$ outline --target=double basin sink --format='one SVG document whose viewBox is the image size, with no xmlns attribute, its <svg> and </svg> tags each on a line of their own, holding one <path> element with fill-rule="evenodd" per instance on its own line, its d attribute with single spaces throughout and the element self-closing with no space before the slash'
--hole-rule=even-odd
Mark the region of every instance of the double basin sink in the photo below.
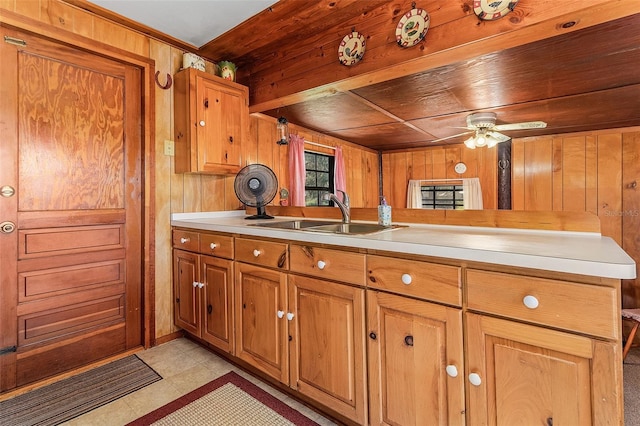
<svg viewBox="0 0 640 426">
<path fill-rule="evenodd" d="M 361 235 L 374 234 L 380 232 L 399 228 L 399 225 L 383 226 L 378 224 L 358 223 L 347 223 L 313 220 L 290 220 L 292 221 L 273 222 L 257 223 L 253 226 L 282 229 L 296 230 L 312 232 L 353 235 Z"/>
</svg>

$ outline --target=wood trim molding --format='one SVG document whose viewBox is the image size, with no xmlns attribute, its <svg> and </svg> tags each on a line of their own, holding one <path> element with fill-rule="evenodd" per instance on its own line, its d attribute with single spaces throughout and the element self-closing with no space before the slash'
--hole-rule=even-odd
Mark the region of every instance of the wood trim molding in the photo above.
<svg viewBox="0 0 640 426">
<path fill-rule="evenodd" d="M 159 40 L 177 48 L 198 54 L 198 48 L 192 44 L 184 42 L 169 35 L 133 20 L 127 18 L 123 16 L 85 0 L 59 0 L 75 7 L 89 12 L 97 16 L 113 22 L 120 25 L 154 39 Z"/>
</svg>

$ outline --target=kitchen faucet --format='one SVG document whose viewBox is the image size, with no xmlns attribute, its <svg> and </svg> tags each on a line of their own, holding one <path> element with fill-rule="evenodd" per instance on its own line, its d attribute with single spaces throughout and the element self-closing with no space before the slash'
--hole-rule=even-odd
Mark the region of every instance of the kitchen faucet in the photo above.
<svg viewBox="0 0 640 426">
<path fill-rule="evenodd" d="M 350 201 L 349 197 L 346 192 L 340 190 L 336 190 L 343 194 L 343 201 L 341 202 L 336 195 L 332 193 L 328 193 L 328 192 L 323 195 L 323 200 L 330 200 L 334 202 L 340 209 L 342 214 L 342 221 L 345 225 L 350 223 Z"/>
</svg>

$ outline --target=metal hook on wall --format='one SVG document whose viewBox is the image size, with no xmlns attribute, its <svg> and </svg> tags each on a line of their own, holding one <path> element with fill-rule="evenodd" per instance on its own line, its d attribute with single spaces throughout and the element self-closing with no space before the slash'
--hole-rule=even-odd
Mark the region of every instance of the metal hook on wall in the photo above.
<svg viewBox="0 0 640 426">
<path fill-rule="evenodd" d="M 155 81 L 158 86 L 162 89 L 165 90 L 169 89 L 172 85 L 172 80 L 171 76 L 168 72 L 167 74 L 166 83 L 167 84 L 163 85 L 159 82 L 158 76 L 159 78 L 160 71 L 156 71 L 155 76 Z"/>
</svg>

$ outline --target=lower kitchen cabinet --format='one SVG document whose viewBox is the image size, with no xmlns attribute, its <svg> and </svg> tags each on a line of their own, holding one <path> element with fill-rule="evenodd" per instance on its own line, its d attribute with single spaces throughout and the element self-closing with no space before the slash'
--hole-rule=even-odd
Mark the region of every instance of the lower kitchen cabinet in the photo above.
<svg viewBox="0 0 640 426">
<path fill-rule="evenodd" d="M 535 425 L 590 425 L 617 424 L 622 410 L 620 396 L 615 384 L 620 383 L 622 371 L 619 355 L 620 348 L 613 342 L 606 342 L 583 336 L 481 315 L 466 313 L 468 366 L 468 420 L 470 425 Z M 611 364 L 620 366 L 611 370 Z"/>
<path fill-rule="evenodd" d="M 367 424 L 367 403 L 365 332 L 365 289 L 302 276 L 289 275 L 289 309 L 294 316 L 289 325 L 289 332 L 292 337 L 290 344 L 290 386 L 305 395 L 360 424 Z"/>
<path fill-rule="evenodd" d="M 448 307 L 405 297 L 367 290 L 369 378 L 370 425 L 465 425 L 465 416 L 462 317 L 461 309 Z"/>
<path fill-rule="evenodd" d="M 492 266 L 440 263 L 427 257 L 387 255 L 261 238 L 236 237 L 174 229 L 174 280 L 176 325 L 225 350 L 339 418 L 363 425 L 590 425 L 623 424 L 622 363 L 620 337 L 619 280 Z"/>
<path fill-rule="evenodd" d="M 257 266 L 236 262 L 235 296 L 236 302 L 235 310 L 236 342 L 236 356 L 281 382 L 289 384 L 288 323 L 292 315 L 287 310 L 287 274 L 279 271 Z"/>
<path fill-rule="evenodd" d="M 233 302 L 232 282 L 233 276 L 233 261 L 202 255 L 180 250 L 174 250 L 174 282 L 175 304 L 175 322 L 177 326 L 227 352 L 233 353 L 233 326 L 232 322 Z"/>
</svg>

